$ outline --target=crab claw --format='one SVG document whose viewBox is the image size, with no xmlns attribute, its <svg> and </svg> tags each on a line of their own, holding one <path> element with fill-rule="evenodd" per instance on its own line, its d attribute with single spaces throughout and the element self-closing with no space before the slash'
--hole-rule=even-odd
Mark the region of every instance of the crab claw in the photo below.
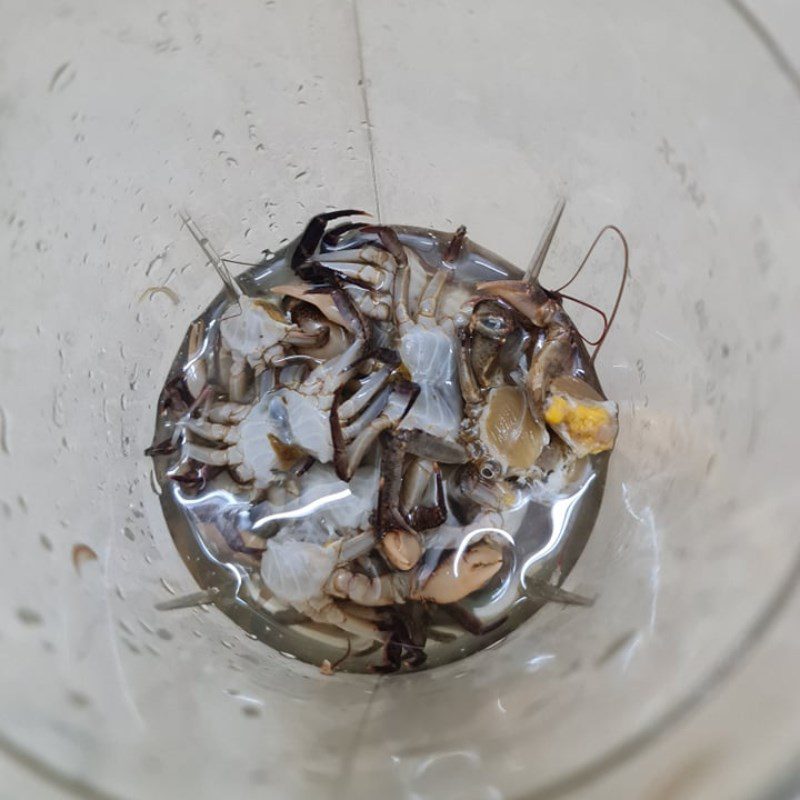
<svg viewBox="0 0 800 800">
<path fill-rule="evenodd" d="M 481 588 L 495 576 L 502 566 L 503 560 L 501 551 L 482 541 L 461 553 L 456 551 L 443 560 L 437 567 L 426 582 L 411 593 L 412 599 L 428 600 L 441 604 L 455 603 Z"/>
<path fill-rule="evenodd" d="M 288 297 L 306 302 L 314 306 L 330 321 L 346 329 L 351 329 L 351 321 L 346 319 L 339 307 L 332 293 L 329 289 L 321 291 L 305 284 L 287 284 L 273 287 L 271 290 L 273 294 L 283 297 Z"/>
<path fill-rule="evenodd" d="M 532 285 L 525 281 L 491 281 L 479 284 L 476 288 L 478 292 L 483 295 L 500 299 L 504 301 L 537 327 L 544 327 L 548 324 L 559 307 L 558 301 L 553 298 L 537 284 Z"/>
<path fill-rule="evenodd" d="M 347 209 L 318 214 L 311 218 L 300 237 L 291 257 L 290 266 L 295 271 L 313 256 L 322 239 L 328 222 L 338 218 L 357 215 L 369 216 L 366 211 Z"/>
<path fill-rule="evenodd" d="M 415 533 L 397 528 L 387 531 L 381 541 L 381 548 L 387 560 L 398 570 L 407 571 L 413 568 L 419 561 L 422 555 L 422 548 L 419 538 Z"/>
<path fill-rule="evenodd" d="M 381 244 L 392 256 L 396 260 L 398 264 L 403 265 L 407 262 L 407 257 L 396 231 L 392 227 L 381 225 L 369 225 L 362 228 L 363 233 L 369 233 L 376 234 Z"/>
</svg>

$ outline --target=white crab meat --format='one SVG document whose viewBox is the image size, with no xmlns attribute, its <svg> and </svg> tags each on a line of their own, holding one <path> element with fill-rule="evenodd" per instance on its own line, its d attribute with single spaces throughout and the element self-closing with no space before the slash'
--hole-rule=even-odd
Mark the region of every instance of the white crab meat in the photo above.
<svg viewBox="0 0 800 800">
<path fill-rule="evenodd" d="M 242 295 L 238 300 L 238 308 L 234 306 L 227 310 L 220 323 L 220 333 L 224 346 L 228 348 L 235 358 L 249 361 L 252 365 L 259 360 L 273 348 L 280 343 L 287 330 L 287 323 L 276 309 L 267 301 Z"/>
<path fill-rule="evenodd" d="M 283 389 L 279 391 L 280 398 L 286 409 L 291 432 L 291 443 L 298 446 L 322 463 L 329 463 L 333 456 L 333 448 L 330 425 L 330 411 L 321 407 L 318 396 L 305 394 L 293 389 Z"/>
<path fill-rule="evenodd" d="M 263 487 L 272 482 L 276 470 L 280 469 L 279 451 L 275 449 L 275 443 L 282 440 L 284 425 L 281 406 L 277 397 L 267 395 L 258 402 L 236 428 L 236 442 L 234 446 L 241 463 L 242 478 L 253 480 L 256 486 Z"/>
<path fill-rule="evenodd" d="M 261 576 L 265 586 L 280 600 L 289 604 L 302 603 L 322 594 L 323 586 L 332 573 L 337 562 L 337 548 L 287 537 L 276 538 L 269 541 L 261 563 Z"/>
<path fill-rule="evenodd" d="M 341 537 L 341 532 L 367 529 L 379 480 L 379 469 L 377 465 L 358 469 L 349 484 L 339 479 L 330 467 L 317 465 L 308 472 L 300 495 L 279 506 L 269 506 L 274 517 L 282 517 L 283 529 L 269 541 L 261 563 L 261 572 L 265 585 L 278 599 L 291 604 L 306 602 L 322 594 L 324 586 L 349 542 L 359 545 L 355 537 Z M 365 536 L 363 551 L 367 553 L 375 541 Z"/>
<path fill-rule="evenodd" d="M 444 323 L 440 326 L 426 325 L 427 320 L 416 324 L 411 323 L 401 337 L 399 350 L 402 361 L 409 373 L 411 380 L 420 387 L 419 395 L 399 427 L 406 429 L 418 429 L 437 437 L 452 441 L 456 438 L 462 415 L 462 401 L 458 379 L 456 343 L 451 325 Z"/>
</svg>

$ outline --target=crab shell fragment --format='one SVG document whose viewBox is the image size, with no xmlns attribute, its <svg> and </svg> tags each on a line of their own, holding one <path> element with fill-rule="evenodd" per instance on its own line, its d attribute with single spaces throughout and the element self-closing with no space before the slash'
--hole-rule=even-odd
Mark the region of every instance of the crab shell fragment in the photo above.
<svg viewBox="0 0 800 800">
<path fill-rule="evenodd" d="M 500 386 L 490 390 L 483 410 L 479 419 L 480 436 L 489 456 L 500 464 L 505 474 L 512 476 L 527 474 L 535 464 L 549 438 L 546 428 L 532 416 L 528 407 L 524 390 L 515 386 Z"/>
</svg>

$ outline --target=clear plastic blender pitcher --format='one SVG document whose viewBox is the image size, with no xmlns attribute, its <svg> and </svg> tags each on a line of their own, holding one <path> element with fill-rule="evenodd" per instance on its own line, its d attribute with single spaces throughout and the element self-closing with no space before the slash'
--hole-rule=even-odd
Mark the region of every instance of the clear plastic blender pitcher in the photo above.
<svg viewBox="0 0 800 800">
<path fill-rule="evenodd" d="M 789 688 L 800 658 L 789 615 L 800 562 L 794 456 L 800 436 L 791 421 L 798 389 L 796 319 L 800 241 L 800 81 L 774 37 L 738 2 L 407 3 L 331 1 L 289 4 L 245 0 L 232 4 L 10 3 L 0 35 L 0 120 L 2 279 L 0 294 L 0 513 L 5 551 L 0 563 L 0 795 L 11 797 L 382 797 L 387 798 L 752 797 L 786 781 L 796 757 L 798 699 Z M 444 667 L 407 676 L 323 675 L 249 638 L 213 606 L 160 613 L 156 603 L 198 589 L 169 536 L 146 457 L 158 393 L 187 325 L 219 290 L 217 280 L 179 224 L 185 208 L 227 252 L 247 260 L 294 237 L 312 213 L 336 207 L 365 207 L 383 221 L 449 229 L 464 223 L 473 239 L 518 264 L 526 263 L 557 197 L 568 201 L 542 280 L 553 287 L 572 272 L 600 227 L 619 224 L 631 245 L 631 281 L 597 366 L 608 394 L 619 401 L 621 430 L 595 531 L 565 586 L 598 599 L 591 608 L 547 606 L 496 647 Z M 580 277 L 582 297 L 608 307 L 618 277 L 610 263 Z M 97 555 L 72 563 L 76 545 Z"/>
</svg>

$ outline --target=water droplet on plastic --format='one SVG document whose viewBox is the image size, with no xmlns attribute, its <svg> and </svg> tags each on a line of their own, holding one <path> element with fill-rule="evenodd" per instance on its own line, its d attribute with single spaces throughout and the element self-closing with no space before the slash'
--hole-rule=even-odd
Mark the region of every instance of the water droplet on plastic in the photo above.
<svg viewBox="0 0 800 800">
<path fill-rule="evenodd" d="M 90 698 L 81 692 L 75 691 L 70 691 L 68 694 L 68 698 L 73 705 L 78 708 L 87 708 L 90 704 Z"/>
<path fill-rule="evenodd" d="M 6 455 L 10 454 L 8 439 L 8 420 L 5 411 L 0 406 L 0 451 Z"/>
<path fill-rule="evenodd" d="M 17 611 L 17 616 L 20 622 L 26 625 L 35 626 L 42 624 L 43 619 L 40 613 L 32 609 L 25 607 L 20 607 Z"/>
<path fill-rule="evenodd" d="M 226 164 L 230 167 L 238 167 L 238 162 L 234 157 L 230 156 L 228 156 L 225 160 Z"/>
<path fill-rule="evenodd" d="M 223 141 L 225 137 L 223 132 L 219 129 L 215 129 L 212 135 L 213 141 L 218 143 Z"/>
</svg>

